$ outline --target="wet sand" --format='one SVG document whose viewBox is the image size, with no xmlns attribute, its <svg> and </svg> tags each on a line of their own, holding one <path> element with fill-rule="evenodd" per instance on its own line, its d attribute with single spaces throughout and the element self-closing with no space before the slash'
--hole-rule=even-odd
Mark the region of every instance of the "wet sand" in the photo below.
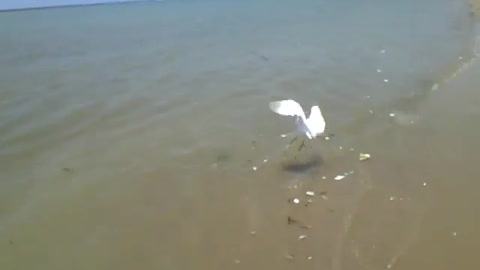
<svg viewBox="0 0 480 270">
<path fill-rule="evenodd" d="M 236 159 L 225 154 L 212 158 L 212 166 L 195 172 L 194 180 L 183 186 L 163 179 L 175 179 L 178 170 L 161 166 L 143 174 L 124 175 L 129 181 L 117 181 L 115 190 L 103 189 L 99 186 L 85 188 L 66 201 L 62 194 L 49 194 L 49 200 L 39 207 L 45 209 L 35 217 L 35 224 L 20 221 L 23 217 L 17 213 L 15 223 L 2 244 L 2 264 L 8 269 L 26 269 L 30 263 L 21 257 L 32 259 L 43 269 L 85 269 L 93 264 L 99 269 L 163 268 L 194 269 L 386 269 L 474 269 L 480 266 L 475 254 L 480 242 L 478 230 L 480 219 L 476 211 L 479 174 L 478 162 L 480 127 L 475 124 L 480 114 L 480 97 L 478 93 L 480 66 L 475 59 L 466 69 L 428 94 L 428 98 L 415 108 L 415 118 L 407 122 L 398 119 L 412 112 L 399 105 L 390 107 L 397 113 L 393 118 L 386 112 L 372 114 L 373 120 L 369 127 L 359 131 L 353 144 L 343 141 L 341 132 L 330 140 L 312 143 L 298 154 L 294 149 L 280 159 L 256 163 L 257 170 L 252 170 L 253 161 L 245 160 L 242 172 L 234 175 L 228 167 Z M 75 185 L 75 179 L 83 173 L 79 168 L 59 170 L 64 179 L 58 185 Z M 332 180 L 336 175 L 351 171 L 355 172 L 340 181 Z M 359 152 L 371 153 L 371 160 L 358 161 Z M 253 156 L 259 146 L 257 141 L 245 151 Z M 307 191 L 315 192 L 314 196 L 305 195 Z M 299 205 L 293 202 L 294 197 L 300 199 Z M 45 249 L 39 248 L 39 243 L 45 243 Z"/>
</svg>

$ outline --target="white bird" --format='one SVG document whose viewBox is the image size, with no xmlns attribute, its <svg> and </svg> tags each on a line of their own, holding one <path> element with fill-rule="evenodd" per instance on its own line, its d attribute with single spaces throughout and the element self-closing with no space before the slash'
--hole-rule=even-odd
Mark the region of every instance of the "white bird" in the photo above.
<svg viewBox="0 0 480 270">
<path fill-rule="evenodd" d="M 322 134 L 325 130 L 326 124 L 320 109 L 317 105 L 311 107 L 310 116 L 307 118 L 300 104 L 295 101 L 291 99 L 286 100 L 276 101 L 269 103 L 270 109 L 274 112 L 280 115 L 289 116 L 295 117 L 295 121 L 298 131 L 306 135 L 310 140 Z"/>
</svg>

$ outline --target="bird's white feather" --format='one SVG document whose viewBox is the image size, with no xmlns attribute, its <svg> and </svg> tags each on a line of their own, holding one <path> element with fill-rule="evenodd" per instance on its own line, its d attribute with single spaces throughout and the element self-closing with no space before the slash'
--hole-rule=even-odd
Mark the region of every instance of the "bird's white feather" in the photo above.
<svg viewBox="0 0 480 270">
<path fill-rule="evenodd" d="M 308 122 L 306 124 L 309 128 L 311 132 L 314 136 L 318 135 L 324 132 L 325 130 L 326 124 L 320 109 L 318 106 L 314 106 L 311 108 L 311 112 L 306 122 Z"/>
<path fill-rule="evenodd" d="M 293 100 L 289 99 L 290 100 L 285 100 L 270 102 L 270 109 L 276 113 L 281 115 L 288 116 L 297 116 L 303 118 L 301 119 L 305 119 L 305 115 L 303 110 L 299 103 Z"/>
</svg>

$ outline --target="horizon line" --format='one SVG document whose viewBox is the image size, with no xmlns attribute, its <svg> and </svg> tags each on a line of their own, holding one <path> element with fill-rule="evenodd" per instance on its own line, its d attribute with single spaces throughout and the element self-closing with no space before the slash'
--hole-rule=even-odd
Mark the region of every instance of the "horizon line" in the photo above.
<svg viewBox="0 0 480 270">
<path fill-rule="evenodd" d="M 91 3 L 79 4 L 57 5 L 42 6 L 36 7 L 24 7 L 16 8 L 4 9 L 0 9 L 0 13 L 10 12 L 25 11 L 32 10 L 53 9 L 72 8 L 77 7 L 88 6 L 109 5 L 122 4 L 126 4 L 140 2 L 155 2 L 159 0 L 116 0 L 118 1 L 106 2 Z"/>
</svg>

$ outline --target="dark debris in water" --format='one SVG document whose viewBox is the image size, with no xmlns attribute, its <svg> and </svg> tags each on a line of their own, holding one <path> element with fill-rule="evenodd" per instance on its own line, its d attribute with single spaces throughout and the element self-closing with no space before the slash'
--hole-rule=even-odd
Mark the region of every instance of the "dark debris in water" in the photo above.
<svg viewBox="0 0 480 270">
<path fill-rule="evenodd" d="M 287 218 L 287 223 L 288 225 L 297 224 L 298 222 L 297 220 L 289 216 Z"/>
<path fill-rule="evenodd" d="M 303 205 L 306 207 L 314 202 L 310 199 L 308 199 L 306 203 Z"/>
<path fill-rule="evenodd" d="M 260 55 L 259 57 L 263 60 L 265 61 L 269 61 L 271 59 L 269 58 L 264 55 Z"/>
<path fill-rule="evenodd" d="M 292 224 L 296 224 L 298 221 L 294 219 L 289 216 L 287 218 L 287 224 L 291 225 Z"/>
<path fill-rule="evenodd" d="M 309 225 L 304 224 L 304 223 L 289 216 L 287 218 L 287 224 L 290 225 L 295 225 L 301 228 L 306 229 L 311 229 L 311 226 Z"/>
<path fill-rule="evenodd" d="M 65 167 L 61 169 L 65 172 L 73 172 L 73 168 L 67 167 Z"/>
<path fill-rule="evenodd" d="M 270 61 L 270 58 L 264 55 L 265 54 L 260 54 L 253 51 L 250 52 L 261 59 L 261 60 L 266 61 Z"/>
</svg>

